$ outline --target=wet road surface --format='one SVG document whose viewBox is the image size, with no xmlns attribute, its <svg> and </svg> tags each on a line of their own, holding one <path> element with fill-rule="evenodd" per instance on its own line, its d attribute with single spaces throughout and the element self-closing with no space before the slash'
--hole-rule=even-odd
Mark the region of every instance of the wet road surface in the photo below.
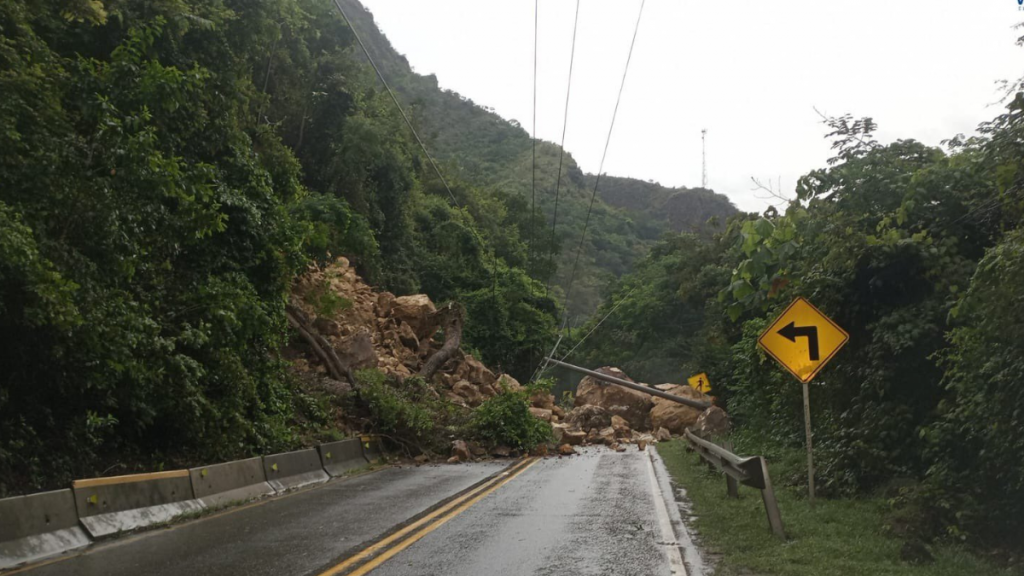
<svg viewBox="0 0 1024 576">
<path fill-rule="evenodd" d="M 185 574 L 318 576 L 322 574 L 392 576 L 465 575 L 629 575 L 686 574 L 679 558 L 691 559 L 677 545 L 678 515 L 662 496 L 670 491 L 657 458 L 632 446 L 626 454 L 588 447 L 577 457 L 533 459 L 510 466 L 509 462 L 393 468 L 325 485 L 194 521 L 97 545 L 78 555 L 22 571 L 30 576 L 79 575 L 137 575 L 178 576 Z M 690 571 L 689 576 L 700 576 L 700 568 Z"/>
</svg>

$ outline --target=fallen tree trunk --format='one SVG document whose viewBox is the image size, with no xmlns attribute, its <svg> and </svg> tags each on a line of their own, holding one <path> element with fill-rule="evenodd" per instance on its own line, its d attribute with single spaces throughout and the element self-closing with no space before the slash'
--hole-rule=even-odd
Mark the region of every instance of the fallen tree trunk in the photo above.
<svg viewBox="0 0 1024 576">
<path fill-rule="evenodd" d="M 340 381 L 348 381 L 353 384 L 349 369 L 339 359 L 336 352 L 331 344 L 313 328 L 303 312 L 298 308 L 289 304 L 286 308 L 286 317 L 289 323 L 311 347 L 314 353 L 326 365 L 329 375 L 334 379 Z"/>
<path fill-rule="evenodd" d="M 445 341 L 441 348 L 424 363 L 417 375 L 425 380 L 429 380 L 460 348 L 463 329 L 464 316 L 462 308 L 454 304 L 449 304 L 446 308 L 438 312 L 446 315 L 444 329 Z"/>
</svg>

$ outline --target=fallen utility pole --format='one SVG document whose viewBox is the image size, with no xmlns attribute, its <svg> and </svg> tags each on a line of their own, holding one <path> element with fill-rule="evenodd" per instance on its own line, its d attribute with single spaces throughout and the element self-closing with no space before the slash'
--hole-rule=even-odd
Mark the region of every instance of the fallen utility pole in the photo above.
<svg viewBox="0 0 1024 576">
<path fill-rule="evenodd" d="M 696 400 L 667 393 L 657 389 L 645 386 L 632 382 L 573 365 L 551 358 L 545 358 L 545 361 L 594 378 L 601 381 L 621 386 L 647 394 L 663 398 L 701 410 L 705 410 L 711 407 L 711 403 Z"/>
</svg>

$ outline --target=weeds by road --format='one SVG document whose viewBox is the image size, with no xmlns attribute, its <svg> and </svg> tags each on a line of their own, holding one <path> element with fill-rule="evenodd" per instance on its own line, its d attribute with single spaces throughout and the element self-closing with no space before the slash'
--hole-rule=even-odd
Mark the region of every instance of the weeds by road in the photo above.
<svg viewBox="0 0 1024 576">
<path fill-rule="evenodd" d="M 934 563 L 926 565 L 913 565 L 899 559 L 904 541 L 884 532 L 886 504 L 882 498 L 873 498 L 818 500 L 816 509 L 811 509 L 806 499 L 793 488 L 776 486 L 777 495 L 789 541 L 781 544 L 769 532 L 759 491 L 741 486 L 739 499 L 727 499 L 724 477 L 716 472 L 711 472 L 699 461 L 698 456 L 685 450 L 685 440 L 658 444 L 658 450 L 677 484 L 685 488 L 696 517 L 689 524 L 697 530 L 703 549 L 722 556 L 715 575 L 724 576 L 757 574 L 761 576 L 844 576 L 855 575 L 892 576 L 1008 576 L 1019 573 L 995 567 L 955 547 L 933 547 Z M 796 470 L 786 470 L 800 459 L 783 459 L 768 464 L 773 478 L 790 477 Z"/>
</svg>

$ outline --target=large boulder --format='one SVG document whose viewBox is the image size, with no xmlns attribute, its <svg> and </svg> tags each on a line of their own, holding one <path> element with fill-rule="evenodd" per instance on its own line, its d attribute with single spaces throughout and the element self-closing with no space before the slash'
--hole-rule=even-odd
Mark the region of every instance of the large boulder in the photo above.
<svg viewBox="0 0 1024 576">
<path fill-rule="evenodd" d="M 698 434 L 704 437 L 716 436 L 728 433 L 731 427 L 730 421 L 726 412 L 717 406 L 712 406 L 700 414 L 695 423 L 695 428 Z"/>
<path fill-rule="evenodd" d="M 472 455 L 466 442 L 462 440 L 456 440 L 452 442 L 452 456 L 457 462 L 459 461 L 466 462 L 472 460 Z"/>
<path fill-rule="evenodd" d="M 621 437 L 630 437 L 632 432 L 626 420 L 620 416 L 614 414 L 611 419 L 611 425 L 615 432 L 616 436 Z"/>
<path fill-rule="evenodd" d="M 378 294 L 376 302 L 376 312 L 378 317 L 383 318 L 389 316 L 395 303 L 396 298 L 391 292 L 383 292 Z"/>
<path fill-rule="evenodd" d="M 679 435 L 683 434 L 686 428 L 694 425 L 701 414 L 701 410 L 694 408 L 663 398 L 655 397 L 653 401 L 654 405 L 650 413 L 651 422 L 654 429 L 663 428 L 667 429 L 670 433 Z M 677 385 L 665 391 L 674 395 L 702 401 L 709 401 L 710 397 L 686 385 Z"/>
<path fill-rule="evenodd" d="M 452 392 L 459 397 L 465 400 L 466 404 L 472 407 L 477 407 L 483 402 L 484 398 L 478 389 L 466 380 L 460 380 L 452 387 Z"/>
<path fill-rule="evenodd" d="M 641 392 L 613 384 L 601 382 L 592 377 L 588 376 L 581 380 L 577 388 L 575 400 L 575 406 L 593 405 L 602 407 L 611 414 L 623 417 L 633 429 L 644 430 L 650 430 L 650 414 L 653 404 L 650 396 Z M 632 382 L 621 370 L 613 367 L 601 367 L 596 372 Z"/>
<path fill-rule="evenodd" d="M 340 342 L 335 348 L 339 360 L 344 368 L 354 370 L 369 368 L 374 368 L 378 366 L 378 358 L 374 349 L 370 332 L 364 328 Z"/>
<path fill-rule="evenodd" d="M 586 433 L 567 424 L 552 424 L 552 435 L 556 444 L 566 443 L 572 445 L 579 445 L 583 443 L 586 437 Z"/>
<path fill-rule="evenodd" d="M 524 387 L 514 378 L 508 374 L 502 374 L 495 385 L 495 388 L 500 391 L 502 385 L 507 387 L 509 390 L 514 391 L 520 390 Z"/>
<path fill-rule="evenodd" d="M 459 368 L 458 372 L 463 378 L 476 385 L 494 385 L 497 379 L 493 372 L 482 363 L 474 358 L 470 355 L 465 355 L 463 363 Z"/>
<path fill-rule="evenodd" d="M 601 429 L 611 424 L 611 415 L 603 407 L 591 405 L 577 406 L 568 414 L 568 422 L 582 430 L 587 431 L 594 428 Z"/>
<path fill-rule="evenodd" d="M 436 308 L 428 296 L 424 294 L 419 294 L 408 296 L 402 296 L 395 299 L 391 311 L 393 318 L 409 325 L 418 339 L 422 340 L 431 338 L 439 327 L 436 316 Z"/>
</svg>

